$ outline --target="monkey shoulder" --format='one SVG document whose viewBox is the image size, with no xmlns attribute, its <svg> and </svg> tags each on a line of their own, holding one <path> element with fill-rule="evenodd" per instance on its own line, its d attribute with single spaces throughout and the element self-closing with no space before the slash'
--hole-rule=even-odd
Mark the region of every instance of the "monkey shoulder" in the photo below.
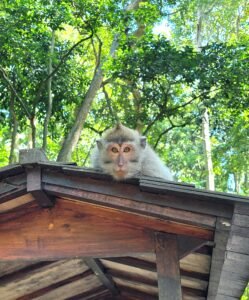
<svg viewBox="0 0 249 300">
<path fill-rule="evenodd" d="M 156 177 L 168 180 L 173 180 L 173 176 L 170 170 L 164 163 L 151 147 L 148 144 L 144 152 L 141 170 L 141 174 L 144 175 L 149 176 Z"/>
</svg>

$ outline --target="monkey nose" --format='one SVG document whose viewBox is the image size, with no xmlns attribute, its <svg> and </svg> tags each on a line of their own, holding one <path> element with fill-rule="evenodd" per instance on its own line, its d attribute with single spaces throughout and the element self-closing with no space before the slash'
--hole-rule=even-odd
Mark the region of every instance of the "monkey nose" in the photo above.
<svg viewBox="0 0 249 300">
<path fill-rule="evenodd" d="M 124 164 L 124 160 L 122 156 L 119 156 L 118 159 L 118 166 L 123 166 Z"/>
</svg>

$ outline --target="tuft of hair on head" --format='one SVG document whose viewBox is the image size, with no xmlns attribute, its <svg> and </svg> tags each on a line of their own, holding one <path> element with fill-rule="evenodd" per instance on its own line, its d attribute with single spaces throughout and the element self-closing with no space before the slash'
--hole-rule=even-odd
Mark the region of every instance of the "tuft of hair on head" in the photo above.
<svg viewBox="0 0 249 300">
<path fill-rule="evenodd" d="M 117 130 L 121 129 L 122 127 L 122 123 L 120 122 L 118 122 L 115 127 Z"/>
</svg>

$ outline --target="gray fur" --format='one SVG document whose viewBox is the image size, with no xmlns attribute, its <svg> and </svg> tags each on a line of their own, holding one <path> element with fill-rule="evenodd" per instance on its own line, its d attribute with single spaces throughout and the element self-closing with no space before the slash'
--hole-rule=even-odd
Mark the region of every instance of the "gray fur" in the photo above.
<svg viewBox="0 0 249 300">
<path fill-rule="evenodd" d="M 116 178 L 113 169 L 113 163 L 110 159 L 106 150 L 109 144 L 114 142 L 121 141 L 129 141 L 130 144 L 133 144 L 136 150 L 133 159 L 129 161 L 128 168 L 128 172 L 124 179 L 133 177 L 137 175 L 142 175 L 156 177 L 168 180 L 173 180 L 173 177 L 168 167 L 166 167 L 159 157 L 146 142 L 145 137 L 141 136 L 137 131 L 130 129 L 120 124 L 115 127 L 105 132 L 100 140 L 98 140 L 97 144 L 93 151 L 91 159 L 92 165 L 95 169 L 101 169 L 104 173 L 112 175 L 115 179 L 120 180 L 119 178 Z"/>
</svg>

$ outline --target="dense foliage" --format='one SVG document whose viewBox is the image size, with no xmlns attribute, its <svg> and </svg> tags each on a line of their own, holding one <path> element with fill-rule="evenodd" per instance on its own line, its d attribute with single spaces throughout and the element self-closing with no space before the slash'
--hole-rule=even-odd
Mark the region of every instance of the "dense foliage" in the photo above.
<svg viewBox="0 0 249 300">
<path fill-rule="evenodd" d="M 163 159 L 173 170 L 178 180 L 195 183 L 199 187 L 206 187 L 207 175 L 203 145 L 202 122 L 204 110 L 208 111 L 210 119 L 210 137 L 216 190 L 248 194 L 249 158 L 249 107 L 248 12 L 247 1 L 224 0 L 215 2 L 207 0 L 145 1 L 81 0 L 71 1 L 11 0 L 0 3 L 0 166 L 17 161 L 19 149 L 31 147 L 43 147 L 49 159 L 74 160 L 80 165 L 89 165 L 89 156 L 95 140 L 104 130 L 119 121 L 144 133 Z"/>
</svg>

